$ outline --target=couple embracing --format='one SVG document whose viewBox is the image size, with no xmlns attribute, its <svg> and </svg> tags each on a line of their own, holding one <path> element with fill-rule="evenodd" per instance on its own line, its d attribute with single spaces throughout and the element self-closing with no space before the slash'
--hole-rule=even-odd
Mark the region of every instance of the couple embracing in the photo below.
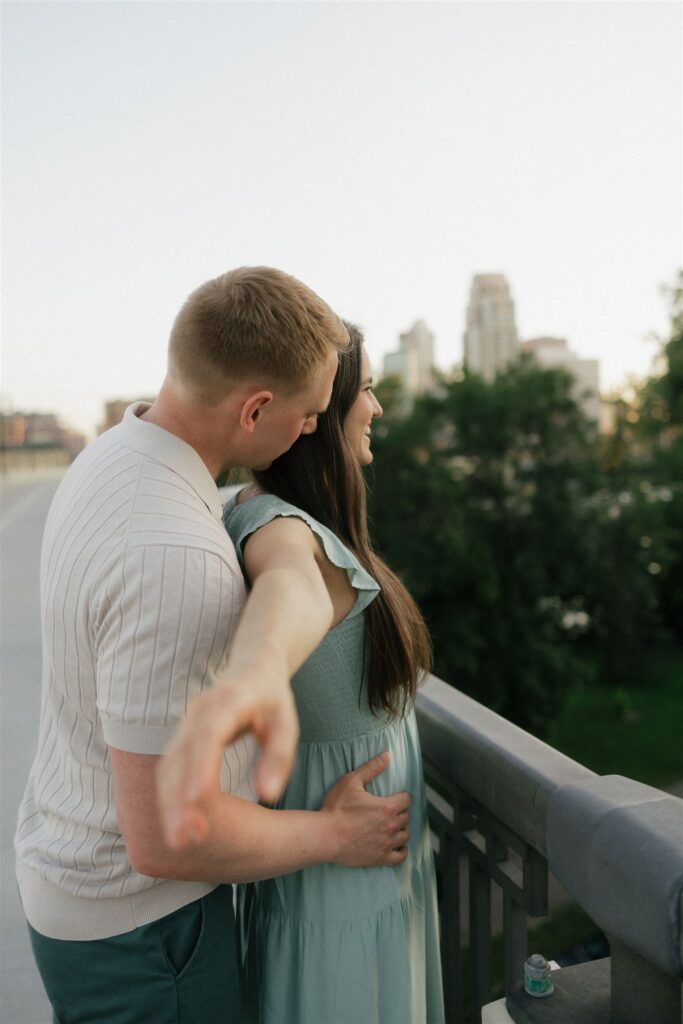
<svg viewBox="0 0 683 1024">
<path fill-rule="evenodd" d="M 410 595 L 369 544 L 362 467 L 372 462 L 371 425 L 380 414 L 361 334 L 301 282 L 270 268 L 239 268 L 199 287 L 184 304 L 171 330 L 167 376 L 154 404 L 129 407 L 122 422 L 84 450 L 61 482 L 47 518 L 41 561 L 43 672 L 39 745 L 20 810 L 16 841 L 18 881 L 36 961 L 59 1024 L 234 1024 L 441 1024 L 443 1017 L 435 885 L 413 701 L 430 653 L 427 630 Z M 214 480 L 234 465 L 252 469 L 252 482 L 223 508 Z"/>
</svg>

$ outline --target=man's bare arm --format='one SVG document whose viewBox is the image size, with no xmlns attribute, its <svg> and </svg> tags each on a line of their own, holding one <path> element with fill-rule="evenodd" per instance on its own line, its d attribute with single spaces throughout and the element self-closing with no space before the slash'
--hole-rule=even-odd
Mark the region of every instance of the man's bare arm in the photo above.
<svg viewBox="0 0 683 1024">
<path fill-rule="evenodd" d="M 164 839 L 156 795 L 155 777 L 160 756 L 134 754 L 111 748 L 118 819 L 131 865 L 140 873 L 156 877 L 223 882 L 244 882 L 283 874 L 318 863 L 331 862 L 352 866 L 397 865 L 406 857 L 409 796 L 405 792 L 384 799 L 366 793 L 364 786 L 385 769 L 389 755 L 380 755 L 344 777 L 328 792 L 321 811 L 282 811 L 268 809 L 227 794 L 216 794 L 206 808 L 208 823 L 206 839 L 181 850 L 171 848 Z"/>
</svg>

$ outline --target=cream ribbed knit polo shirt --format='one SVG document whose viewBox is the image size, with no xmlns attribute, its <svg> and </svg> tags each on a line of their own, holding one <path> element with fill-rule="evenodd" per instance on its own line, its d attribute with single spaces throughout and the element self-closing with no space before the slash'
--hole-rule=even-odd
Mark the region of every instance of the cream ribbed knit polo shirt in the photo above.
<svg viewBox="0 0 683 1024">
<path fill-rule="evenodd" d="M 134 753 L 161 754 L 183 717 L 190 696 L 211 684 L 225 666 L 231 638 L 245 601 L 245 587 L 235 553 L 221 520 L 221 502 L 214 482 L 196 451 L 173 434 L 137 418 L 148 407 L 140 404 L 127 410 L 122 423 L 99 437 L 75 461 L 60 484 L 48 514 L 41 555 L 41 597 L 43 665 L 39 745 L 20 810 L 16 841 L 18 878 L 26 916 L 38 933 L 62 939 L 95 939 L 120 934 L 161 917 L 209 892 L 215 884 L 154 879 L 136 873 L 129 863 L 116 816 L 109 745 Z M 248 772 L 255 753 L 253 739 L 239 740 L 225 752 L 222 788 L 245 798 L 254 799 Z"/>
</svg>

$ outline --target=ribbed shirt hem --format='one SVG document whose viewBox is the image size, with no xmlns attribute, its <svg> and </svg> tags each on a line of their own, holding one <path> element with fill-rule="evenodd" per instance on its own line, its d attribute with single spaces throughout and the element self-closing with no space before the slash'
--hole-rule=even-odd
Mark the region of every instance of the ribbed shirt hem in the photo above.
<svg viewBox="0 0 683 1024">
<path fill-rule="evenodd" d="M 122 934 L 159 919 L 204 896 L 216 888 L 218 883 L 188 881 L 160 880 L 141 892 L 129 896 L 92 898 L 68 894 L 42 879 L 35 871 L 23 864 L 17 864 L 17 876 L 23 909 L 29 923 L 37 932 L 49 938 L 84 941 L 102 939 Z"/>
<path fill-rule="evenodd" d="M 100 717 L 104 739 L 108 745 L 134 754 L 151 754 L 158 755 L 162 754 L 177 732 L 179 723 L 167 726 L 133 725 L 111 718 L 101 711 Z"/>
</svg>

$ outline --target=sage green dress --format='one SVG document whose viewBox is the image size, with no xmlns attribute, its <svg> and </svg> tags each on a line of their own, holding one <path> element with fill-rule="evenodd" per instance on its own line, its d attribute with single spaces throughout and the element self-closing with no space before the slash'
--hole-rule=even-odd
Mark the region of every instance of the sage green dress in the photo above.
<svg viewBox="0 0 683 1024">
<path fill-rule="evenodd" d="M 331 563 L 345 569 L 358 597 L 348 617 L 330 631 L 292 679 L 301 731 L 294 771 L 278 807 L 319 810 L 326 792 L 340 777 L 386 749 L 391 753 L 391 764 L 366 788 L 379 796 L 407 790 L 412 798 L 408 857 L 401 866 L 352 869 L 325 863 L 240 889 L 238 900 L 243 938 L 243 1022 L 250 1024 L 440 1024 L 444 1021 L 434 867 L 428 829 L 420 749 L 414 710 L 394 721 L 370 711 L 362 676 L 366 659 L 364 611 L 380 589 L 349 550 L 327 529 L 307 514 L 271 495 L 259 495 L 239 505 L 227 503 L 223 518 L 241 560 L 247 537 L 277 516 L 296 516 L 309 525 Z"/>
</svg>

